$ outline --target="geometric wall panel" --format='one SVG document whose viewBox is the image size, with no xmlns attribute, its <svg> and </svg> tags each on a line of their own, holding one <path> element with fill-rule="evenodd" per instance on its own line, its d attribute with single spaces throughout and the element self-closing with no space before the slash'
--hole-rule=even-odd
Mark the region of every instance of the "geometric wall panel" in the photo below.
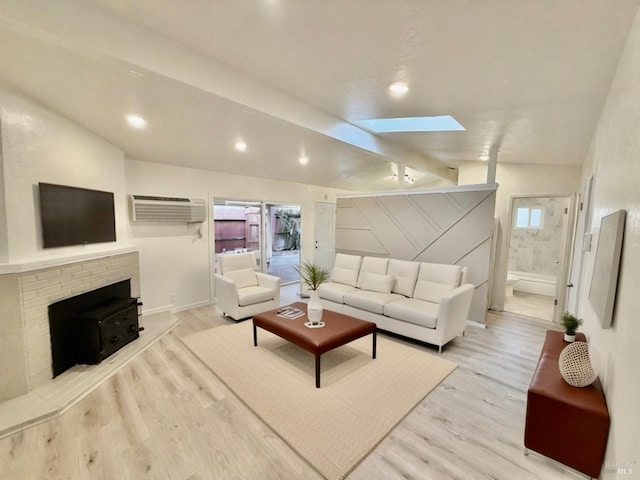
<svg viewBox="0 0 640 480">
<path fill-rule="evenodd" d="M 469 267 L 469 282 L 476 286 L 469 319 L 484 324 L 488 304 L 487 297 L 493 227 L 495 211 L 495 194 L 497 185 L 475 185 L 477 186 L 451 187 L 439 191 L 435 189 L 397 193 L 379 193 L 340 197 L 337 202 L 336 219 L 336 252 L 379 256 L 400 259 L 453 264 Z"/>
</svg>

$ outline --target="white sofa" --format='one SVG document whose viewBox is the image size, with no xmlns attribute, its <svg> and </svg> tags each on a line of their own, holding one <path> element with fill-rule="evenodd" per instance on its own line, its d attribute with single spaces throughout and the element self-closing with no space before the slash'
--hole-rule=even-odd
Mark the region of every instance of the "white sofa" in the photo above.
<svg viewBox="0 0 640 480">
<path fill-rule="evenodd" d="M 257 262 L 254 252 L 221 255 L 219 258 L 218 273 L 214 273 L 214 284 L 218 307 L 223 314 L 237 320 L 251 317 L 258 313 L 279 307 L 280 297 L 280 278 L 257 271 Z"/>
<path fill-rule="evenodd" d="M 318 290 L 325 308 L 365 320 L 375 322 L 380 329 L 438 346 L 441 353 L 443 346 L 457 336 L 464 334 L 475 285 L 466 283 L 468 268 L 461 266 L 342 254 L 336 255 L 330 282 L 323 283 Z"/>
</svg>

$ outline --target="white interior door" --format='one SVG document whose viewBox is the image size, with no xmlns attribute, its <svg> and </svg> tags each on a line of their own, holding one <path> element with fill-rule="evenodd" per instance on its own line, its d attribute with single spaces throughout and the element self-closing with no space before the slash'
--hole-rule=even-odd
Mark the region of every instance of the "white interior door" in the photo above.
<svg viewBox="0 0 640 480">
<path fill-rule="evenodd" d="M 329 269 L 333 267 L 335 252 L 335 233 L 336 211 L 336 205 L 332 203 L 317 202 L 315 210 L 315 232 L 314 255 L 313 262 L 321 267 Z"/>
<path fill-rule="evenodd" d="M 575 196 L 566 197 L 565 210 L 565 214 L 563 218 L 562 244 L 558 261 L 559 267 L 556 279 L 556 297 L 553 320 L 555 322 L 559 322 L 562 313 L 566 311 L 570 287 L 569 277 L 571 269 L 571 248 L 573 241 L 573 232 L 575 200 Z"/>
</svg>

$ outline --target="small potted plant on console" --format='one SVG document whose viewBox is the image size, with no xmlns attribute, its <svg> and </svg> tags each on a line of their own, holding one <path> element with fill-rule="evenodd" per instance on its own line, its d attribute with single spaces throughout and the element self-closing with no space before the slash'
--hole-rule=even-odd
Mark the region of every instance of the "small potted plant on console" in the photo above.
<svg viewBox="0 0 640 480">
<path fill-rule="evenodd" d="M 561 323 L 565 329 L 564 338 L 565 342 L 575 342 L 576 331 L 581 324 L 582 326 L 583 320 L 578 318 L 569 312 L 565 312 L 561 318 Z"/>
</svg>

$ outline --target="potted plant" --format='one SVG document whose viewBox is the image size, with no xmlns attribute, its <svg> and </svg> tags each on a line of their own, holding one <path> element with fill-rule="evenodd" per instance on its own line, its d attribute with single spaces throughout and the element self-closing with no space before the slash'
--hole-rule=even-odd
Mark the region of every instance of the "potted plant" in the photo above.
<svg viewBox="0 0 640 480">
<path fill-rule="evenodd" d="M 329 280 L 330 274 L 329 270 L 308 262 L 303 262 L 301 266 L 294 265 L 294 269 L 299 273 L 302 280 L 308 287 L 310 291 L 310 298 L 307 307 L 307 316 L 312 325 L 316 325 L 321 322 L 323 310 L 317 290 L 321 284 Z"/>
<path fill-rule="evenodd" d="M 567 342 L 571 342 L 575 341 L 575 337 L 576 331 L 581 324 L 582 326 L 583 320 L 578 318 L 569 312 L 565 312 L 561 318 L 561 323 L 565 329 L 564 340 Z"/>
</svg>

